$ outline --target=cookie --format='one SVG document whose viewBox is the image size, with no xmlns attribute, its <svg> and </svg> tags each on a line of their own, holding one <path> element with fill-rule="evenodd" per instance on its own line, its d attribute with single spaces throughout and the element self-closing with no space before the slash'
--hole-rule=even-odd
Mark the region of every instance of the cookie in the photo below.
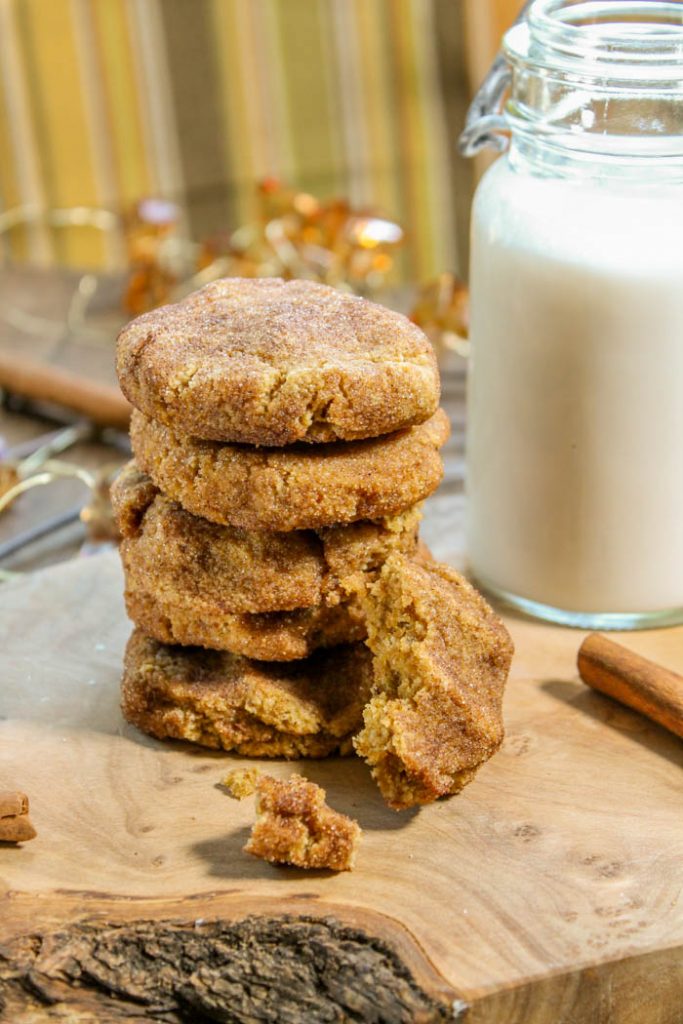
<svg viewBox="0 0 683 1024">
<path fill-rule="evenodd" d="M 138 466 L 151 477 L 156 485 L 190 512 L 215 522 L 249 530 L 286 531 L 318 528 L 393 515 L 421 501 L 436 489 L 444 473 L 439 451 L 451 431 L 446 413 L 441 409 L 425 423 L 378 439 L 322 445 L 299 446 L 283 449 L 264 449 L 199 440 L 175 433 L 161 423 L 135 411 L 131 419 L 131 441 Z"/>
<path fill-rule="evenodd" d="M 126 584 L 126 604 L 130 619 L 148 635 L 166 644 L 198 645 L 264 660 L 286 661 L 305 657 L 318 647 L 363 640 L 366 631 L 356 591 L 372 580 L 392 549 L 415 553 L 420 507 L 379 521 L 283 534 L 246 531 L 213 523 L 191 514 L 161 493 L 133 462 L 126 466 L 112 488 L 112 499 L 122 539 L 120 549 Z"/>
<path fill-rule="evenodd" d="M 152 577 L 138 574 L 135 565 L 124 556 L 123 562 L 126 579 L 125 602 L 128 616 L 143 632 L 164 644 L 194 646 L 229 652 L 262 661 L 283 662 L 304 658 L 317 649 L 362 640 L 366 637 L 365 621 L 358 598 L 353 596 L 334 606 L 323 604 L 291 611 L 254 614 L 233 614 L 221 611 L 219 603 L 179 592 L 171 593 L 158 589 Z"/>
<path fill-rule="evenodd" d="M 126 582 L 126 607 L 133 622 L 146 634 L 166 644 L 199 645 L 278 663 L 306 656 L 315 649 L 365 639 L 366 631 L 356 592 L 371 581 L 391 550 L 416 553 L 419 507 L 381 520 L 284 534 L 267 534 L 213 523 L 192 514 L 161 493 L 151 479 L 130 463 L 112 487 L 112 498 L 122 538 L 120 550 Z"/>
<path fill-rule="evenodd" d="M 397 810 L 431 802 L 442 796 L 458 792 L 471 781 L 480 765 L 494 754 L 503 740 L 502 697 L 514 647 L 502 622 L 472 586 L 451 567 L 431 561 L 418 562 L 397 554 L 389 556 L 376 583 L 361 599 L 364 605 L 374 674 L 373 695 L 363 712 L 364 726 L 353 742 L 357 753 L 372 766 L 372 774 L 389 805 Z"/>
<path fill-rule="evenodd" d="M 307 869 L 351 870 L 354 864 L 357 848 L 362 832 L 356 821 L 328 806 L 325 801 L 326 793 L 324 789 L 298 775 L 282 780 L 265 775 L 256 784 L 256 807 L 257 817 L 243 851 L 275 864 L 288 864 Z"/>
<path fill-rule="evenodd" d="M 122 390 L 133 406 L 177 431 L 205 439 L 272 446 L 288 445 L 298 441 L 324 442 L 375 437 L 427 420 L 438 408 L 439 376 L 433 348 L 423 332 L 405 317 L 382 306 L 323 285 L 301 280 L 227 278 L 211 283 L 178 304 L 158 308 L 135 319 L 120 332 L 117 345 L 117 370 Z"/>
<path fill-rule="evenodd" d="M 165 496 L 133 462 L 124 467 L 111 489 L 112 504 L 122 541 L 120 549 L 127 574 L 138 586 L 145 577 L 169 604 L 178 596 L 185 604 L 193 598 L 213 607 L 215 615 L 287 611 L 325 603 L 333 607 L 351 594 L 358 574 L 370 577 L 393 550 L 414 554 L 421 511 L 419 504 L 399 514 L 372 522 L 362 521 L 345 526 L 281 533 L 248 530 L 216 524 L 185 511 L 180 504 Z"/>
<path fill-rule="evenodd" d="M 122 711 L 128 721 L 153 737 L 178 739 L 254 757 L 324 757 L 335 752 L 350 753 L 350 737 L 358 727 L 371 682 L 370 654 L 362 644 L 341 648 L 289 666 L 261 664 L 242 657 L 194 648 L 175 648 L 162 645 L 135 630 L 125 652 L 122 686 Z"/>
</svg>

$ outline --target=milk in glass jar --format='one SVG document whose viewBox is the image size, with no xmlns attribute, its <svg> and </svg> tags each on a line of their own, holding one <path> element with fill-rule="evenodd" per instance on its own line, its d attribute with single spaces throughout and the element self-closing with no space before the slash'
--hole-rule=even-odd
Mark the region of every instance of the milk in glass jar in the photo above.
<svg viewBox="0 0 683 1024">
<path fill-rule="evenodd" d="M 474 202 L 471 274 L 472 361 L 468 418 L 468 548 L 471 571 L 481 585 L 519 608 L 546 619 L 589 628 L 633 628 L 683 622 L 683 5 L 679 2 L 535 0 L 526 19 L 508 32 L 503 47 L 512 72 L 511 95 L 497 126 L 510 131 L 510 149 L 484 175 Z"/>
</svg>

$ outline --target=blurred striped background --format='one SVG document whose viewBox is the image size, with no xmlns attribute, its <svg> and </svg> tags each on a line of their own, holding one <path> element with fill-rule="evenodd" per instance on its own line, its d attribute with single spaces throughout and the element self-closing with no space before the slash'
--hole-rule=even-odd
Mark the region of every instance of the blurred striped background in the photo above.
<svg viewBox="0 0 683 1024">
<path fill-rule="evenodd" d="M 256 180 L 272 174 L 317 196 L 348 195 L 354 203 L 371 205 L 402 222 L 408 236 L 403 273 L 419 280 L 444 269 L 464 270 L 471 170 L 455 153 L 455 141 L 467 104 L 462 0 L 0 0 L 0 191 L 3 208 L 29 203 L 52 208 L 92 204 L 120 210 L 143 195 L 158 194 L 180 200 L 188 212 L 188 232 L 198 239 L 222 227 L 235 227 L 254 217 Z M 34 262 L 62 262 L 73 265 L 112 263 L 121 251 L 114 238 L 107 245 L 86 228 L 55 232 L 38 227 L 15 235 L 15 253 Z"/>
</svg>

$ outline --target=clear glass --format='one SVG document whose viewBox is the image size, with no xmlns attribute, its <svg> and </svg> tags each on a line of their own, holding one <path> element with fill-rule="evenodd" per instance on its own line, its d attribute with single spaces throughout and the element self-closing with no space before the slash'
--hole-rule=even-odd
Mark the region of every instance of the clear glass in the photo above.
<svg viewBox="0 0 683 1024">
<path fill-rule="evenodd" d="M 511 133 L 510 151 L 485 174 L 474 200 L 472 244 L 472 355 L 468 423 L 468 553 L 472 574 L 483 587 L 529 614 L 582 628 L 623 629 L 683 623 L 683 3 L 537 0 L 527 21 L 508 32 L 504 46 L 513 71 L 512 93 L 505 114 Z"/>
</svg>

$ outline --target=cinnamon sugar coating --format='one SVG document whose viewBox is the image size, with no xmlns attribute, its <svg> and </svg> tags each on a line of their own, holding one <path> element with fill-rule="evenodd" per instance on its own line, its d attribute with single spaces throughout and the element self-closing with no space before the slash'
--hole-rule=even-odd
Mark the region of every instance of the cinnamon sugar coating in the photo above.
<svg viewBox="0 0 683 1024">
<path fill-rule="evenodd" d="M 285 781 L 264 775 L 257 784 L 257 817 L 244 851 L 275 864 L 285 863 L 308 869 L 352 870 L 357 848 L 362 833 L 359 825 L 352 819 L 330 808 L 325 802 L 326 793 L 324 789 L 298 775 L 294 775 Z"/>
<path fill-rule="evenodd" d="M 16 844 L 26 842 L 35 838 L 37 834 L 29 817 L 29 799 L 25 793 L 15 790 L 1 790 L 0 795 L 0 843 L 12 843 Z"/>
<path fill-rule="evenodd" d="M 370 574 L 378 569 L 391 551 L 398 550 L 410 555 L 415 551 L 421 511 L 419 504 L 397 514 L 374 521 L 362 521 L 345 526 L 284 533 L 253 531 L 216 524 L 185 511 L 180 504 L 165 496 L 132 461 L 125 466 L 111 488 L 111 499 L 122 539 L 121 550 L 132 571 L 153 577 L 155 587 L 169 592 L 169 600 L 177 593 L 214 602 L 222 613 L 260 613 L 310 607 L 323 601 L 334 606 L 352 591 L 357 574 Z"/>
<path fill-rule="evenodd" d="M 131 420 L 131 440 L 137 464 L 164 493 L 181 504 L 186 510 L 217 523 L 249 530 L 290 531 L 337 525 L 396 514 L 421 501 L 436 489 L 444 472 L 439 452 L 451 429 L 445 412 L 440 410 L 423 424 L 373 440 L 323 445 L 301 445 L 283 449 L 264 449 L 199 440 L 175 432 L 135 410 Z"/>
<path fill-rule="evenodd" d="M 205 646 L 266 660 L 289 660 L 307 656 L 314 648 L 364 639 L 365 629 L 356 591 L 373 578 L 392 549 L 411 554 L 416 550 L 420 507 L 384 519 L 310 531 L 294 531 L 286 534 L 249 531 L 215 524 L 185 511 L 178 503 L 164 496 L 131 461 L 112 486 L 112 500 L 122 538 L 120 550 L 126 581 L 126 601 L 130 617 L 144 632 L 162 642 Z"/>
<path fill-rule="evenodd" d="M 398 810 L 430 802 L 442 796 L 458 792 L 472 780 L 479 766 L 495 753 L 503 739 L 502 698 L 514 647 L 504 625 L 474 588 L 455 570 L 438 562 L 409 560 L 397 553 L 389 556 L 376 583 L 361 597 L 367 621 L 369 647 L 373 654 L 374 694 L 364 710 L 364 729 L 353 739 L 357 753 L 371 765 L 373 776 L 389 805 Z"/>
<path fill-rule="evenodd" d="M 248 614 L 233 614 L 221 611 L 219 604 L 177 592 L 171 597 L 156 587 L 153 577 L 139 577 L 134 568 L 134 564 L 124 556 L 123 562 L 126 579 L 125 601 L 128 616 L 143 632 L 164 644 L 196 646 L 227 652 L 267 662 L 287 662 L 305 658 L 315 650 L 363 640 L 366 635 L 365 621 L 358 599 L 353 596 L 331 607 L 323 603 L 309 608 L 283 612 Z"/>
<path fill-rule="evenodd" d="M 262 772 L 254 766 L 243 768 L 236 768 L 229 771 L 222 781 L 222 786 L 229 791 L 230 795 L 237 800 L 241 800 L 246 798 L 254 793 L 257 787 L 259 779 L 262 777 Z"/>
<path fill-rule="evenodd" d="M 238 656 L 196 648 L 167 647 L 134 630 L 125 652 L 122 685 L 122 710 L 127 720 L 153 737 L 185 740 L 208 747 L 256 757 L 317 758 L 351 751 L 350 737 L 358 729 L 371 682 L 370 656 L 362 643 L 315 655 L 306 661 L 285 665 L 260 663 Z"/>
<path fill-rule="evenodd" d="M 405 317 L 382 306 L 323 285 L 300 280 L 224 278 L 206 286 L 179 303 L 158 308 L 135 319 L 120 331 L 117 347 L 117 370 L 122 391 L 137 409 L 177 430 L 199 438 L 273 446 L 287 445 L 298 441 L 325 442 L 378 436 L 427 420 L 438 408 L 439 378 L 434 351 L 422 331 Z"/>
</svg>

